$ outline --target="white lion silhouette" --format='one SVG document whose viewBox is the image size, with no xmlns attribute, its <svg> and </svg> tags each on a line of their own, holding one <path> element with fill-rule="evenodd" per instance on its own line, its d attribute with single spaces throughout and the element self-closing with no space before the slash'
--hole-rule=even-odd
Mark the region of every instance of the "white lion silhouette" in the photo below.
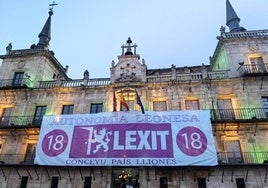
<svg viewBox="0 0 268 188">
<path fill-rule="evenodd" d="M 95 150 L 93 150 L 93 154 L 94 153 L 98 152 L 101 147 L 105 148 L 104 149 L 104 152 L 107 152 L 109 149 L 108 142 L 109 144 L 110 140 L 109 135 L 113 134 L 111 132 L 107 132 L 107 129 L 106 128 L 102 128 L 102 129 L 98 131 L 98 134 L 96 129 L 95 131 L 94 129 L 94 141 L 93 139 L 92 143 L 96 143 L 96 142 L 100 144 L 97 144 Z"/>
</svg>

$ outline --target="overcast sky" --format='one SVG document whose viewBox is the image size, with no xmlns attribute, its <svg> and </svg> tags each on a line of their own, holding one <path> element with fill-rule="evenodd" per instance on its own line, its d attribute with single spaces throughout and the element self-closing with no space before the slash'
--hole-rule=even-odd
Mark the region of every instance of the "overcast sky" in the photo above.
<svg viewBox="0 0 268 188">
<path fill-rule="evenodd" d="M 209 56 L 212 56 L 217 43 L 216 37 L 220 34 L 219 30 L 221 25 L 225 25 L 226 21 L 226 0 L 138 0 L 134 1 L 122 0 L 88 0 L 61 0 L 57 0 L 58 5 L 54 7 L 54 14 L 52 17 L 52 25 L 50 46 L 49 48 L 55 52 L 55 56 L 63 66 L 69 65 L 68 76 L 74 79 L 79 79 L 83 77 L 84 70 L 88 69 L 91 78 L 110 77 L 111 60 L 118 61 L 117 55 L 121 55 L 121 45 L 125 43 L 128 37 L 131 37 L 133 42 L 138 45 L 137 52 L 145 61 L 148 69 L 167 68 L 174 64 L 178 67 L 191 66 L 205 64 L 209 64 Z M 5 54 L 5 49 L 9 42 L 13 44 L 13 49 L 27 49 L 33 44 L 39 41 L 38 36 L 48 16 L 48 5 L 53 1 L 43 0 L 0 0 L 0 55 Z M 268 29 L 268 0 L 229 0 L 241 20 L 240 25 L 244 27 L 248 30 L 255 30 Z"/>
</svg>

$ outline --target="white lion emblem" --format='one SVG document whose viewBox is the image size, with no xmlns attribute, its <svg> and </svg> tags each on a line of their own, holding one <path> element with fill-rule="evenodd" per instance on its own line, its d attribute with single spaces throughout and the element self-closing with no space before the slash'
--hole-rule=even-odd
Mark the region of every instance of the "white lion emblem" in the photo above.
<svg viewBox="0 0 268 188">
<path fill-rule="evenodd" d="M 97 144 L 95 150 L 93 150 L 93 154 L 94 153 L 98 152 L 101 147 L 103 147 L 105 153 L 106 152 L 109 150 L 108 144 L 110 141 L 109 135 L 113 134 L 111 132 L 107 132 L 107 129 L 106 128 L 102 128 L 102 129 L 98 131 L 98 134 L 96 129 L 95 131 L 94 129 L 94 140 L 92 140 L 92 143 L 96 143 L 96 142 L 100 144 Z"/>
</svg>

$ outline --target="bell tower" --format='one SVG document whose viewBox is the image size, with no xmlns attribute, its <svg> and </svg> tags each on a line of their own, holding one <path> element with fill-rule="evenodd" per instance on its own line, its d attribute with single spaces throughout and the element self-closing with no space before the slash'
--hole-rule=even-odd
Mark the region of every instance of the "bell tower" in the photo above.
<svg viewBox="0 0 268 188">
<path fill-rule="evenodd" d="M 147 67 L 146 67 L 144 59 L 140 63 L 140 57 L 136 52 L 137 45 L 132 43 L 132 41 L 130 37 L 129 37 L 124 45 L 121 46 L 122 50 L 122 54 L 118 57 L 118 63 L 113 62 L 112 60 L 111 71 L 111 83 L 130 82 L 146 82 L 146 71 Z"/>
</svg>

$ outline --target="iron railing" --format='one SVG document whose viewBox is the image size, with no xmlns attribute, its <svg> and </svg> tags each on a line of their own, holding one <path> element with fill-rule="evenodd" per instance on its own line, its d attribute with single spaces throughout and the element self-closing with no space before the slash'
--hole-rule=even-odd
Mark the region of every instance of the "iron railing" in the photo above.
<svg viewBox="0 0 268 188">
<path fill-rule="evenodd" d="M 32 116 L 2 116 L 0 120 L 0 127 L 19 126 L 40 126 L 42 121 L 42 118 L 44 117 L 37 117 L 39 118 Z"/>
<path fill-rule="evenodd" d="M 0 154 L 0 163 L 3 164 L 34 164 L 34 161 L 35 155 L 33 154 L 28 155 L 24 154 Z"/>
<path fill-rule="evenodd" d="M 268 152 L 218 152 L 217 155 L 218 160 L 218 164 L 223 165 L 248 165 L 263 164 L 267 164 L 268 166 Z M 26 155 L 27 154 L 1 154 L 0 157 L 0 163 L 3 164 L 34 164 L 34 160 L 35 156 L 34 154 L 30 154 Z"/>
<path fill-rule="evenodd" d="M 218 152 L 218 163 L 221 164 L 267 164 L 268 166 L 268 152 Z"/>
<path fill-rule="evenodd" d="M 211 112 L 211 120 L 214 121 L 227 121 L 246 120 L 257 120 L 255 119 L 262 120 L 267 120 L 268 118 L 268 109 L 264 108 L 241 108 L 237 109 L 212 109 Z"/>
<path fill-rule="evenodd" d="M 268 119 L 268 109 L 264 108 L 242 108 L 240 109 L 212 109 L 210 110 L 211 116 L 211 120 L 214 121 L 231 121 L 250 120 L 262 120 L 267 121 Z M 15 126 L 40 126 L 42 122 L 43 117 L 27 116 L 2 116 L 4 117 L 0 117 L 0 127 Z"/>
<path fill-rule="evenodd" d="M 32 81 L 28 78 L 24 78 L 20 80 L 16 82 L 15 83 L 13 79 L 8 79 L 0 80 L 0 88 L 10 88 L 25 87 L 31 87 L 32 83 Z"/>
</svg>

